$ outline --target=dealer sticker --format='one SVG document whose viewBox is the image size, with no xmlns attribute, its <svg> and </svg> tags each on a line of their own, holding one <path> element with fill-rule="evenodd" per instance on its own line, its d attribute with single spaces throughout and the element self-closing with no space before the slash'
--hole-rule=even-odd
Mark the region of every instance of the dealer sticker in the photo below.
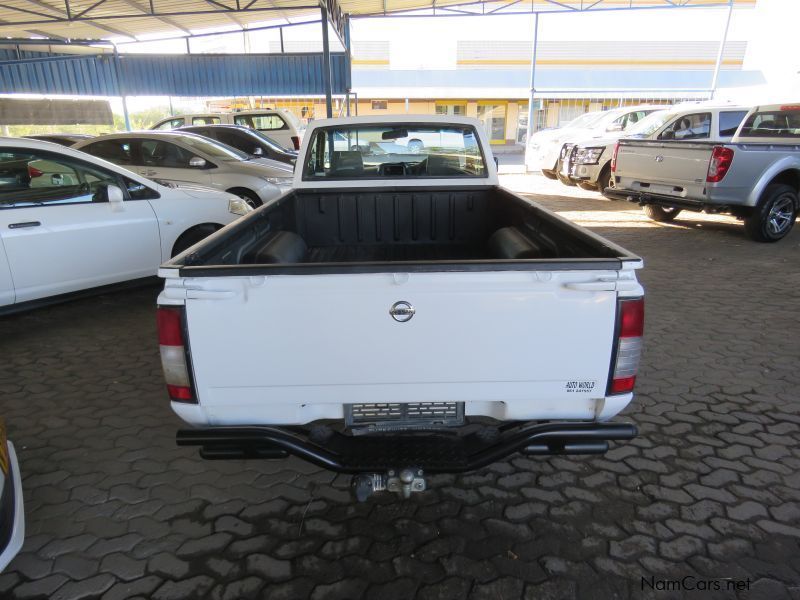
<svg viewBox="0 0 800 600">
<path fill-rule="evenodd" d="M 572 380 L 566 382 L 565 387 L 565 391 L 569 393 L 591 393 L 594 389 L 597 381 L 591 380 Z"/>
</svg>

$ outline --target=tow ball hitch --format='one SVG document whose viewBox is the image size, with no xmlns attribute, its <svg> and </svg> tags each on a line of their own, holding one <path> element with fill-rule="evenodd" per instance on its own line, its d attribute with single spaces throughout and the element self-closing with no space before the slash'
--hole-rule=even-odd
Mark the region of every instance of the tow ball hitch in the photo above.
<svg viewBox="0 0 800 600">
<path fill-rule="evenodd" d="M 363 473 L 354 476 L 351 484 L 357 500 L 363 502 L 376 492 L 386 491 L 396 493 L 406 499 L 413 493 L 426 491 L 427 485 L 423 470 L 416 468 L 404 468 L 400 470 L 390 470 L 385 473 Z"/>
</svg>

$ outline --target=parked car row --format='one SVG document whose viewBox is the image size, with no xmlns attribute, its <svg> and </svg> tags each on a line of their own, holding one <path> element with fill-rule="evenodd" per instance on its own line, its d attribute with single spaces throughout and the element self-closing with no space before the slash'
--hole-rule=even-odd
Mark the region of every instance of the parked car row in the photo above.
<svg viewBox="0 0 800 600">
<path fill-rule="evenodd" d="M 747 234 L 756 241 L 771 242 L 781 239 L 791 230 L 800 209 L 798 194 L 800 187 L 800 105 L 773 105 L 753 108 L 728 104 L 692 103 L 654 110 L 650 107 L 633 107 L 608 111 L 603 118 L 596 113 L 588 113 L 560 129 L 543 131 L 530 137 L 526 159 L 528 170 L 539 169 L 547 178 L 558 178 L 562 183 L 600 192 L 607 197 L 638 202 L 648 217 L 658 222 L 669 222 L 684 210 L 732 214 L 744 221 Z M 646 111 L 647 115 L 641 119 L 633 117 Z"/>
<path fill-rule="evenodd" d="M 654 111 L 628 129 L 584 138 L 572 137 L 566 140 L 562 147 L 558 164 L 558 171 L 562 182 L 587 189 L 601 191 L 614 185 L 611 170 L 611 161 L 616 141 L 623 138 L 667 140 L 694 140 L 729 141 L 748 111 L 745 107 L 693 105 Z"/>
<path fill-rule="evenodd" d="M 711 140 L 707 137 L 678 142 L 670 139 L 622 139 L 617 144 L 612 161 L 613 186 L 604 190 L 608 197 L 638 202 L 652 219 L 663 222 L 671 221 L 683 210 L 731 214 L 743 221 L 746 232 L 751 239 L 761 242 L 775 242 L 785 237 L 794 226 L 800 205 L 800 104 L 757 106 L 750 110 L 730 140 Z"/>
</svg>

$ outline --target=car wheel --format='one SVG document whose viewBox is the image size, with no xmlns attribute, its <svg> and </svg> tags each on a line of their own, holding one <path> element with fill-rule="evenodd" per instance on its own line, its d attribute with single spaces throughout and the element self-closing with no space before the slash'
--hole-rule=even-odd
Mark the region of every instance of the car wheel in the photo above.
<svg viewBox="0 0 800 600">
<path fill-rule="evenodd" d="M 208 236 L 222 228 L 222 225 L 210 223 L 196 226 L 189 229 L 179 236 L 174 245 L 171 256 L 173 257 L 181 253 L 190 247 L 204 239 Z"/>
<path fill-rule="evenodd" d="M 550 170 L 542 170 L 541 173 L 547 178 L 553 180 L 557 179 L 556 173 Z"/>
<path fill-rule="evenodd" d="M 661 222 L 670 222 L 674 220 L 682 210 L 680 208 L 672 207 L 665 207 L 657 205 L 645 205 L 643 210 L 647 217 L 654 221 Z"/>
<path fill-rule="evenodd" d="M 606 165 L 601 172 L 598 178 L 597 185 L 599 191 L 603 193 L 606 188 L 615 188 L 615 183 L 614 178 L 611 173 L 610 165 Z"/>
<path fill-rule="evenodd" d="M 745 218 L 744 224 L 746 233 L 751 239 L 761 242 L 775 242 L 786 236 L 792 228 L 797 217 L 798 195 L 795 189 L 788 185 L 782 184 L 771 184 L 765 190 L 758 204 L 750 215 Z"/>
</svg>

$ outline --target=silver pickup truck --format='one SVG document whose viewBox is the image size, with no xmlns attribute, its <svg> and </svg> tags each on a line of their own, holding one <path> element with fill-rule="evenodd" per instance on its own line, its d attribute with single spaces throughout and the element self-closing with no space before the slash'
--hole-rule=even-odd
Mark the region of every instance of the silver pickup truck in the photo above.
<svg viewBox="0 0 800 600">
<path fill-rule="evenodd" d="M 638 202 L 652 220 L 664 222 L 671 221 L 683 210 L 731 214 L 743 220 L 748 237 L 761 242 L 775 242 L 786 236 L 794 224 L 800 205 L 800 104 L 757 106 L 750 111 L 729 144 L 622 139 L 617 144 L 612 161 L 614 185 L 603 190 L 607 197 Z"/>
</svg>

